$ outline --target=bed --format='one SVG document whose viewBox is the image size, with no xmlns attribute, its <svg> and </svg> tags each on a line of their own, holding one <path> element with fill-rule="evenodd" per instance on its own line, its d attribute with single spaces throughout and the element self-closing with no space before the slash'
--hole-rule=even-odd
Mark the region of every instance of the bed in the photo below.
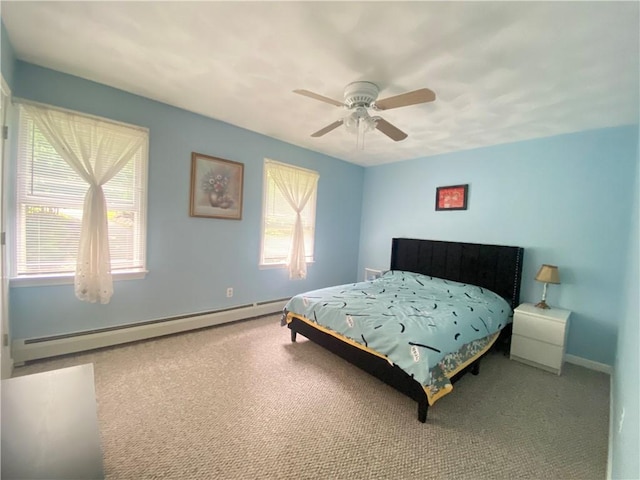
<svg viewBox="0 0 640 480">
<path fill-rule="evenodd" d="M 418 420 L 425 423 L 429 406 L 452 390 L 453 384 L 466 373 L 479 374 L 480 359 L 492 348 L 509 349 L 512 310 L 519 304 L 523 249 L 519 247 L 401 238 L 393 238 L 392 243 L 390 269 L 378 279 L 305 292 L 288 300 L 283 313 L 283 323 L 291 330 L 291 341 L 295 342 L 298 333 L 364 370 L 418 402 Z"/>
</svg>

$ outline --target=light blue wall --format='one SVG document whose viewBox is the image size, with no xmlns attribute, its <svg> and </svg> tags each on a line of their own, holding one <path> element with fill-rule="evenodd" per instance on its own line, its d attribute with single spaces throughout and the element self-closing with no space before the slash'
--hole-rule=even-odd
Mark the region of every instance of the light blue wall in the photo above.
<svg viewBox="0 0 640 480">
<path fill-rule="evenodd" d="M 0 70 L 4 79 L 8 83 L 9 88 L 13 89 L 13 83 L 15 60 L 15 56 L 14 51 L 7 34 L 4 24 L 0 18 Z"/>
<path fill-rule="evenodd" d="M 569 354 L 612 365 L 616 347 L 616 336 L 621 310 L 620 301 L 628 262 L 626 246 L 628 241 L 638 133 L 637 126 L 592 131 L 447 154 L 366 169 L 360 247 L 359 267 L 389 267 L 391 239 L 396 236 L 521 246 L 525 248 L 521 301 L 537 302 L 541 297 L 542 285 L 533 279 L 540 265 L 546 263 L 559 265 L 562 285 L 549 285 L 547 303 L 573 311 L 567 347 Z M 434 211 L 436 186 L 469 183 L 469 208 L 465 211 Z"/>
<path fill-rule="evenodd" d="M 640 180 L 640 143 L 636 155 L 636 181 L 633 200 L 634 208 L 630 219 L 631 229 L 627 254 L 628 267 L 625 282 L 623 305 L 620 321 L 618 344 L 613 381 L 613 437 L 610 442 L 613 446 L 612 455 L 612 479 L 640 479 L 640 460 L 638 454 L 640 450 L 640 360 L 639 353 L 640 337 L 639 333 L 640 325 L 640 281 L 639 277 L 640 263 L 639 251 L 640 247 L 639 224 L 640 211 L 639 202 Z"/>
<path fill-rule="evenodd" d="M 114 297 L 108 305 L 82 303 L 75 298 L 72 285 L 41 287 L 15 287 L 10 289 L 10 320 L 14 339 L 34 337 L 79 331 L 284 298 L 303 291 L 335 284 L 353 282 L 356 277 L 364 168 L 278 141 L 274 139 L 95 83 L 18 61 L 15 68 L 14 96 L 72 109 L 150 128 L 148 208 L 148 275 L 146 279 L 114 282 Z M 310 267 L 305 281 L 290 281 L 284 269 L 258 269 L 260 243 L 263 161 L 265 157 L 319 171 L 316 236 L 316 262 Z M 240 162 L 245 164 L 243 216 L 241 221 L 189 217 L 190 157 L 192 151 Z M 228 286 L 234 287 L 234 297 L 227 300 L 225 293 Z"/>
</svg>

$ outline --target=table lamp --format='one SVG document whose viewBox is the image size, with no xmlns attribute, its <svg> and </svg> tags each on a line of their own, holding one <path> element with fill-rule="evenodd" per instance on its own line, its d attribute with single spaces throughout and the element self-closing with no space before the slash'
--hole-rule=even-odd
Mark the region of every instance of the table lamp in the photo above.
<svg viewBox="0 0 640 480">
<path fill-rule="evenodd" d="M 560 281 L 558 267 L 553 265 L 543 264 L 536 275 L 535 280 L 544 283 L 543 295 L 541 301 L 534 306 L 541 309 L 547 309 L 551 308 L 546 304 L 546 299 L 547 287 L 549 283 L 556 284 L 560 284 Z"/>
</svg>

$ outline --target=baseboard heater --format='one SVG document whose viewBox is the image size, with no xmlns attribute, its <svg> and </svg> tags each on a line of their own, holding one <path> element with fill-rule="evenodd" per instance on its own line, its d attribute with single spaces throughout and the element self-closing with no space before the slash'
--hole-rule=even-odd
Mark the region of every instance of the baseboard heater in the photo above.
<svg viewBox="0 0 640 480">
<path fill-rule="evenodd" d="M 281 299 L 272 301 L 256 303 L 218 310 L 191 314 L 99 329 L 37 338 L 17 339 L 12 342 L 12 357 L 16 366 L 23 364 L 28 361 L 79 352 L 157 337 L 192 330 L 278 313 L 282 311 L 288 299 Z"/>
</svg>

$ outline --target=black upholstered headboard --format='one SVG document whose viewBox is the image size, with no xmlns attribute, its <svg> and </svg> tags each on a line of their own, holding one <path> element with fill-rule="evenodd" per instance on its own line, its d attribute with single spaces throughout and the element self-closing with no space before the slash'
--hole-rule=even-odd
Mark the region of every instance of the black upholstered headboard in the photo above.
<svg viewBox="0 0 640 480">
<path fill-rule="evenodd" d="M 459 282 L 477 285 L 490 290 L 504 297 L 514 309 L 519 303 L 522 263 L 524 249 L 520 247 L 415 239 L 394 238 L 392 244 L 391 269 L 409 271 Z"/>
</svg>

